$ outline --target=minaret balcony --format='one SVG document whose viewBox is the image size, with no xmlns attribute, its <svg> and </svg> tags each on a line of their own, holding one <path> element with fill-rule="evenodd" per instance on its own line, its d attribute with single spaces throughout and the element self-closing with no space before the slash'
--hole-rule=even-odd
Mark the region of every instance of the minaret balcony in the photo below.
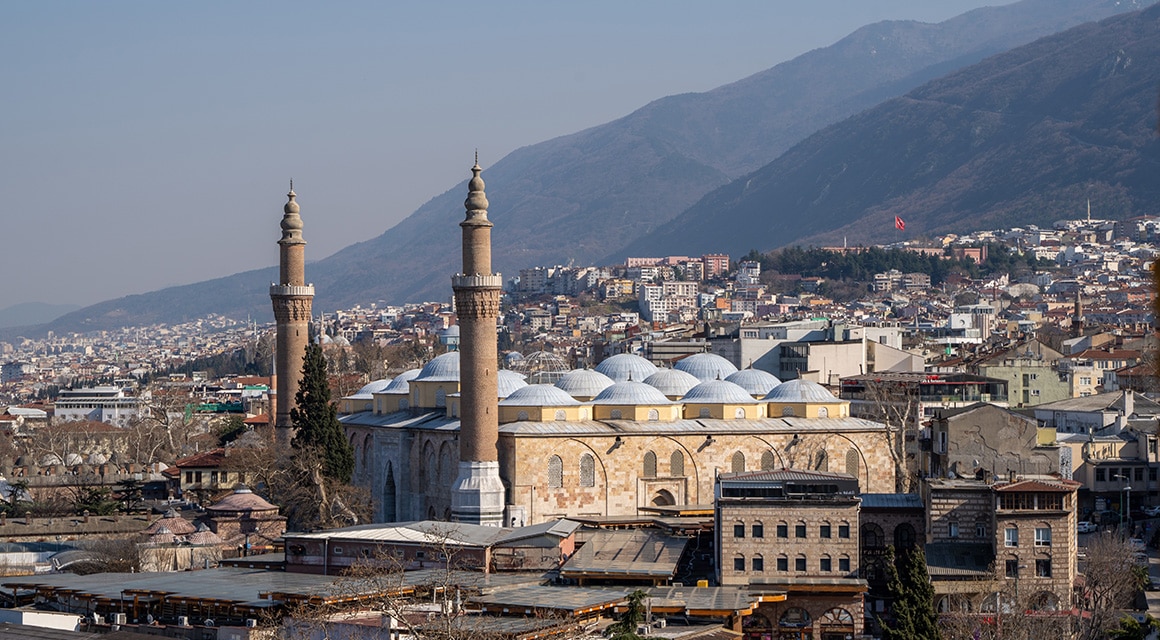
<svg viewBox="0 0 1160 640">
<path fill-rule="evenodd" d="M 457 274 L 452 277 L 452 284 L 453 288 L 502 288 L 503 283 L 502 274 L 487 275 L 473 274 L 471 275 Z"/>
<path fill-rule="evenodd" d="M 303 285 L 271 284 L 270 291 L 270 296 L 314 296 L 314 288 L 313 284 Z"/>
</svg>

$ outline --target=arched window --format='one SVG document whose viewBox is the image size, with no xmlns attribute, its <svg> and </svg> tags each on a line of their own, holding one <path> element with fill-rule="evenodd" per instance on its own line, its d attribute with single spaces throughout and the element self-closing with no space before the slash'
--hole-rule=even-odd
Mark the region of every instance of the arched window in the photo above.
<svg viewBox="0 0 1160 640">
<path fill-rule="evenodd" d="M 657 475 L 657 459 L 655 453 L 652 451 L 647 451 L 644 456 L 643 463 L 643 477 L 648 478 L 655 478 Z"/>
<path fill-rule="evenodd" d="M 566 411 L 561 409 L 555 410 L 554 419 L 556 421 L 563 421 L 567 419 Z"/>
<path fill-rule="evenodd" d="M 735 418 L 740 419 L 745 419 L 745 411 L 743 407 L 736 407 L 734 414 Z"/>
<path fill-rule="evenodd" d="M 885 539 L 881 527 L 873 523 L 868 523 L 861 526 L 861 540 L 863 549 L 876 549 L 885 546 Z"/>
<path fill-rule="evenodd" d="M 894 532 L 894 545 L 896 550 L 910 549 L 914 546 L 916 534 L 913 526 L 908 523 L 902 523 L 895 527 Z"/>
<path fill-rule="evenodd" d="M 442 408 L 446 406 L 446 393 L 443 387 L 438 387 L 435 393 L 435 407 Z"/>
<path fill-rule="evenodd" d="M 591 487 L 595 486 L 595 468 L 594 459 L 592 455 L 588 453 L 584 453 L 581 457 L 579 466 L 580 474 L 580 486 L 585 487 Z"/>
<path fill-rule="evenodd" d="M 846 468 L 846 473 L 856 478 L 859 476 L 860 458 L 857 450 L 853 448 L 847 451 L 845 464 Z"/>
<path fill-rule="evenodd" d="M 812 620 L 808 612 L 804 609 L 797 607 L 791 607 L 786 610 L 779 619 L 779 626 L 783 628 L 794 629 L 808 629 L 812 624 Z"/>
<path fill-rule="evenodd" d="M 828 414 L 828 407 L 818 407 L 818 418 L 825 418 L 829 417 Z"/>
<path fill-rule="evenodd" d="M 561 457 L 554 455 L 549 458 L 548 467 L 548 484 L 550 488 L 561 488 L 563 485 L 563 463 Z"/>
<path fill-rule="evenodd" d="M 710 408 L 706 407 L 702 407 L 699 411 L 699 418 L 711 418 L 711 412 Z"/>
<path fill-rule="evenodd" d="M 682 451 L 678 450 L 673 452 L 670 458 L 670 475 L 673 477 L 682 477 L 685 475 L 684 462 L 684 456 Z"/>
<path fill-rule="evenodd" d="M 451 408 L 451 417 L 459 417 L 459 411 L 458 402 L 453 402 Z"/>
<path fill-rule="evenodd" d="M 794 416 L 794 411 L 793 407 L 789 406 L 782 407 L 782 416 L 790 417 Z"/>
<path fill-rule="evenodd" d="M 517 421 L 526 421 L 530 418 L 528 412 L 524 410 L 520 410 L 517 414 Z"/>
<path fill-rule="evenodd" d="M 622 411 L 619 409 L 612 409 L 610 412 L 610 419 L 622 419 Z"/>
<path fill-rule="evenodd" d="M 745 457 L 743 453 L 738 451 L 732 455 L 731 468 L 732 472 L 737 473 L 741 473 L 745 471 Z"/>
<path fill-rule="evenodd" d="M 659 421 L 659 411 L 656 409 L 651 409 L 648 411 L 647 418 L 648 421 Z"/>
<path fill-rule="evenodd" d="M 392 463 L 388 461 L 387 471 L 387 475 L 384 488 L 383 505 L 384 516 L 386 522 L 393 522 L 397 520 L 396 503 L 396 483 L 395 483 Z"/>
<path fill-rule="evenodd" d="M 828 471 L 828 456 L 825 450 L 818 450 L 815 456 L 814 470 L 821 471 Z"/>
<path fill-rule="evenodd" d="M 409 408 L 409 400 L 405 397 L 399 398 L 399 410 L 405 410 Z"/>
<path fill-rule="evenodd" d="M 760 465 L 761 470 L 774 470 L 776 467 L 776 461 L 774 453 L 770 450 L 767 450 L 762 453 Z"/>
</svg>

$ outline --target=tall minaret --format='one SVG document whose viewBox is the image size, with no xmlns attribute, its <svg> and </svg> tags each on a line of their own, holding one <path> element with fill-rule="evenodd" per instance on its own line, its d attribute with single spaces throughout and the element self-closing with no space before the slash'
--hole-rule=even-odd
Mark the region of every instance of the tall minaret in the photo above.
<svg viewBox="0 0 1160 640">
<path fill-rule="evenodd" d="M 279 282 L 271 285 L 270 292 L 277 327 L 276 346 L 276 411 L 275 426 L 279 443 L 288 444 L 293 435 L 290 411 L 295 405 L 295 397 L 298 390 L 305 351 L 308 341 L 314 286 L 304 282 L 304 241 L 302 237 L 302 221 L 299 215 L 300 210 L 291 181 L 281 225 L 282 236 L 279 242 L 280 271 Z"/>
<path fill-rule="evenodd" d="M 460 459 L 457 478 L 452 491 L 452 517 L 455 521 L 481 525 L 502 526 L 505 492 L 500 478 L 497 448 L 498 432 L 498 400 L 497 377 L 498 355 L 496 330 L 503 276 L 491 272 L 491 223 L 487 217 L 488 204 L 477 155 L 466 201 L 466 219 L 461 223 L 463 272 L 451 277 L 460 331 L 460 373 L 461 415 L 459 439 Z"/>
</svg>

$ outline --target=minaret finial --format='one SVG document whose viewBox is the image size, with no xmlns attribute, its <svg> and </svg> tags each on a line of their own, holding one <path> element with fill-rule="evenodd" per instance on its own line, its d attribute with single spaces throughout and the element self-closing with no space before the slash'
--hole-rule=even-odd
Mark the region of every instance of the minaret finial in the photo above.
<svg viewBox="0 0 1160 640">
<path fill-rule="evenodd" d="M 478 166 L 478 148 L 475 149 L 475 155 L 474 153 L 475 158 L 474 165 L 477 166 Z"/>
<path fill-rule="evenodd" d="M 290 178 L 289 183 L 290 191 L 293 191 L 293 180 L 294 179 Z"/>
</svg>

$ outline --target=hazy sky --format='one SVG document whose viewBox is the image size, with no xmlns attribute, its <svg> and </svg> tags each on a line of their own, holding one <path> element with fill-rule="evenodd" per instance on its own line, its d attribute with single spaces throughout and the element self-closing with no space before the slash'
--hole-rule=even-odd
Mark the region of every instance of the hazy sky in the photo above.
<svg viewBox="0 0 1160 640">
<path fill-rule="evenodd" d="M 85 304 L 275 264 L 278 223 L 290 177 L 300 198 L 309 259 L 320 259 L 354 242 L 377 236 L 425 202 L 464 179 L 477 146 L 484 169 L 514 149 L 616 119 L 661 96 L 712 89 L 835 41 L 862 25 L 888 18 L 939 21 L 975 7 L 1009 0 L 840 0 L 497 2 L 142 2 L 89 1 L 0 2 L 0 218 L 4 223 L 0 267 L 0 308 L 26 301 Z"/>
</svg>

